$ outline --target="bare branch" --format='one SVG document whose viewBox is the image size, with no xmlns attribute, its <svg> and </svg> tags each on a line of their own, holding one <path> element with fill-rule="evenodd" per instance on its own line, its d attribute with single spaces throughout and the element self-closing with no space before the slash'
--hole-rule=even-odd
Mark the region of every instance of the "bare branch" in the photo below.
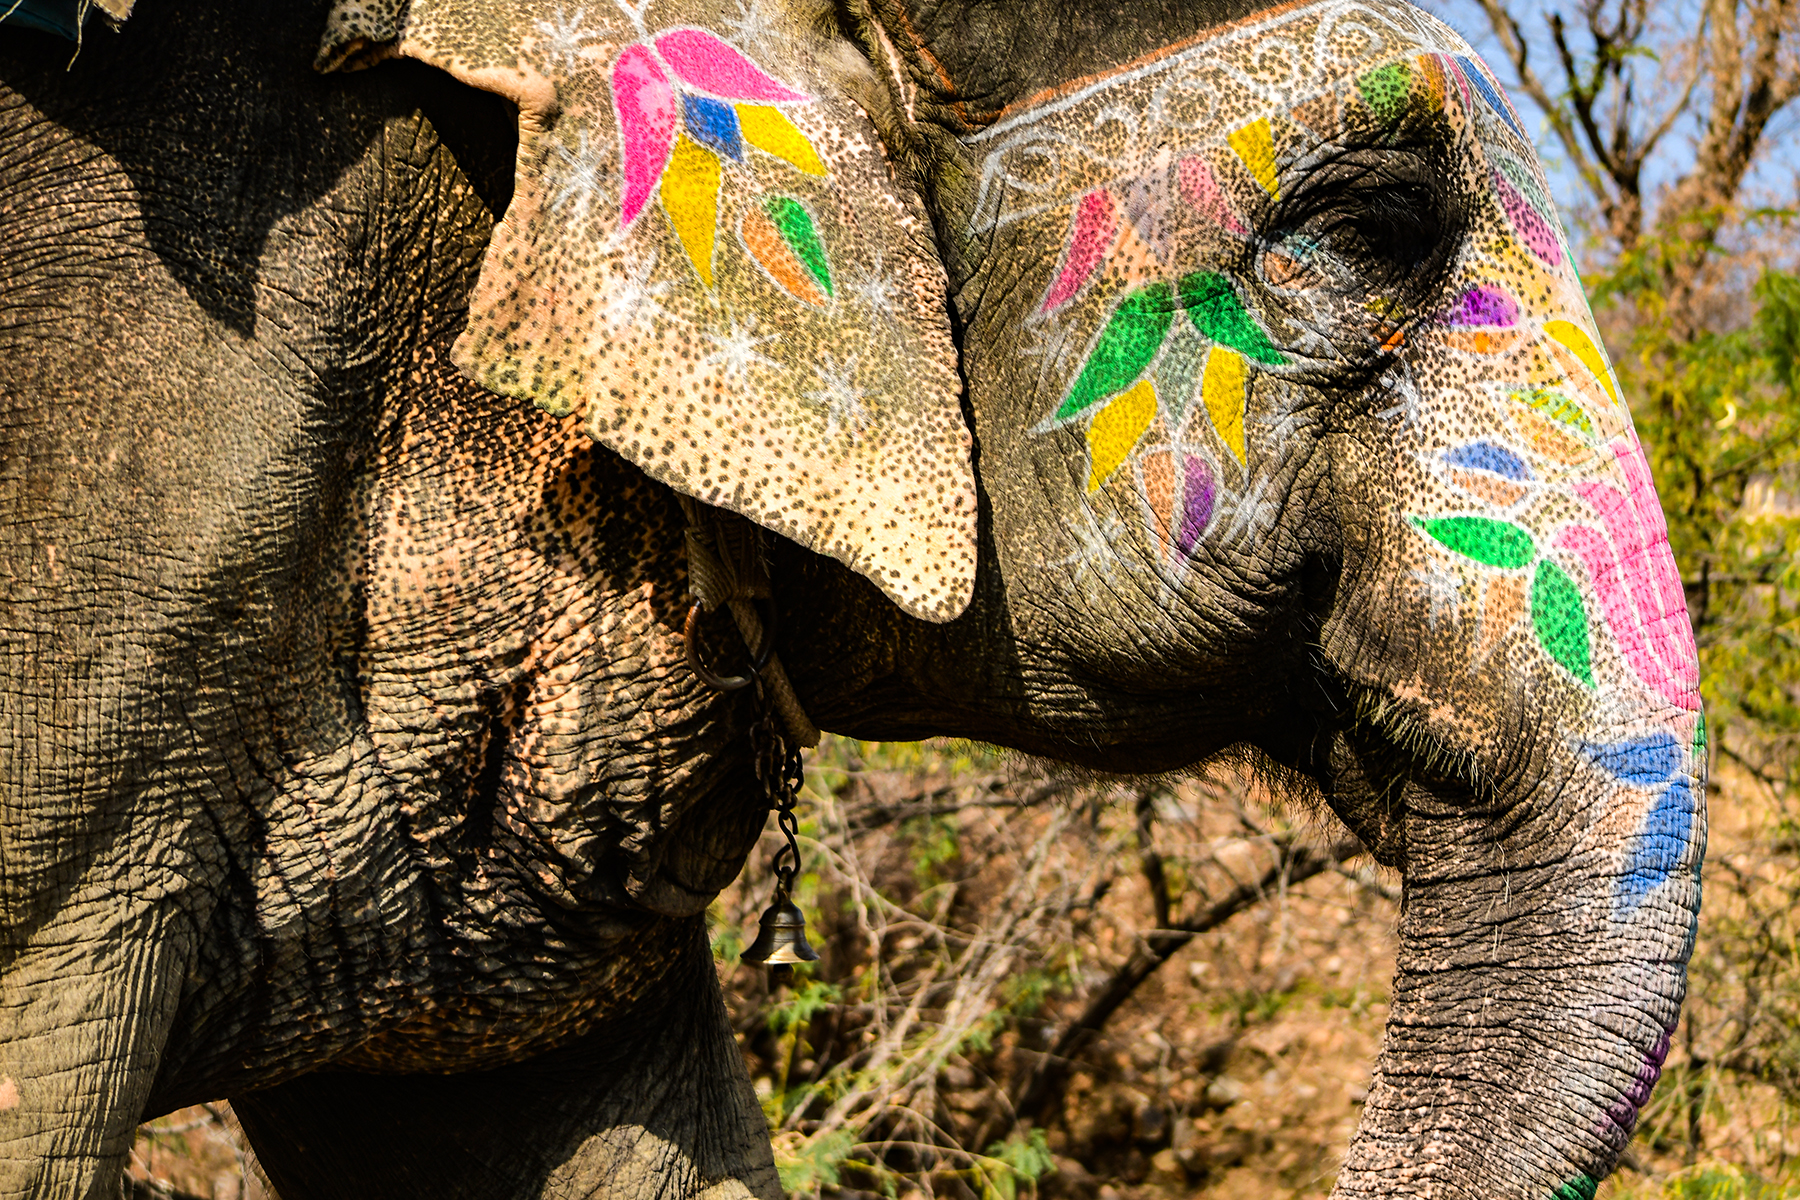
<svg viewBox="0 0 1800 1200">
<path fill-rule="evenodd" d="M 1074 1064 L 1074 1057 L 1094 1038 L 1112 1016 L 1157 969 L 1200 934 L 1216 928 L 1266 898 L 1270 890 L 1285 882 L 1296 883 L 1328 870 L 1345 859 L 1364 852 L 1360 842 L 1350 839 L 1322 848 L 1281 844 L 1282 857 L 1254 883 L 1246 883 L 1211 905 L 1195 919 L 1149 933 L 1140 948 L 1089 1003 L 1015 1089 L 1014 1110 L 1021 1119 L 1041 1122 L 1058 1102 L 1063 1085 Z"/>
</svg>

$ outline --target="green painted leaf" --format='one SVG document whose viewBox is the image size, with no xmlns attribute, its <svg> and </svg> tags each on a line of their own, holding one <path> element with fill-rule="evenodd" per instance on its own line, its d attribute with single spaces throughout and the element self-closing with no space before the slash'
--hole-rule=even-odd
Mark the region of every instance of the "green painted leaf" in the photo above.
<svg viewBox="0 0 1800 1200">
<path fill-rule="evenodd" d="M 1488 566 L 1510 569 L 1526 566 L 1536 555 L 1535 543 L 1529 532 L 1514 523 L 1483 517 L 1459 516 L 1433 519 L 1414 518 L 1414 522 L 1430 536 L 1450 550 Z"/>
<path fill-rule="evenodd" d="M 1550 1200 L 1594 1200 L 1598 1189 L 1598 1183 L 1590 1176 L 1584 1174 L 1576 1176 L 1556 1189 Z"/>
<path fill-rule="evenodd" d="M 1168 283 L 1156 283 L 1128 294 L 1114 311 L 1055 418 L 1060 421 L 1076 415 L 1098 401 L 1128 388 L 1152 361 L 1174 321 L 1173 293 Z"/>
<path fill-rule="evenodd" d="M 1409 103 L 1411 80 L 1410 70 L 1406 62 L 1395 62 L 1363 74 L 1357 81 L 1362 98 L 1379 121 L 1385 124 L 1392 124 L 1404 115 Z"/>
<path fill-rule="evenodd" d="M 1240 301 L 1230 280 L 1218 272 L 1196 272 L 1183 277 L 1179 282 L 1181 301 L 1195 327 L 1214 342 L 1228 347 L 1257 362 L 1269 365 L 1282 365 L 1287 361 Z"/>
<path fill-rule="evenodd" d="M 834 288 L 827 256 L 811 218 L 804 207 L 794 199 L 783 196 L 772 196 L 765 203 L 765 211 L 791 249 L 826 294 L 834 295 Z"/>
<path fill-rule="evenodd" d="M 1587 612 L 1578 587 L 1563 569 L 1548 559 L 1539 563 L 1530 592 L 1530 606 L 1534 631 L 1551 657 L 1590 687 L 1594 686 L 1590 659 Z"/>
<path fill-rule="evenodd" d="M 1591 441 L 1595 436 L 1595 432 L 1587 413 L 1577 402 L 1560 392 L 1541 388 L 1515 389 L 1509 393 L 1510 398 L 1546 415 L 1561 424 L 1577 430 Z"/>
<path fill-rule="evenodd" d="M 1693 747 L 1693 755 L 1703 769 L 1706 763 L 1708 739 L 1705 715 L 1703 711 L 1697 715 L 1697 721 Z"/>
</svg>

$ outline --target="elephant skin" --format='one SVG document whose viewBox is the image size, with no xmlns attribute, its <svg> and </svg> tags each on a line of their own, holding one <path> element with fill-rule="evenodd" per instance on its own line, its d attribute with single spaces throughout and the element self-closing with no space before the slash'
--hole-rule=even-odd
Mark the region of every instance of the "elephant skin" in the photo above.
<svg viewBox="0 0 1800 1200">
<path fill-rule="evenodd" d="M 1706 742 L 1695 649 L 1654 489 L 1528 138 L 1492 76 L 1453 31 L 1397 0 L 1304 3 L 884 0 L 618 0 L 573 9 L 539 0 L 360 0 L 255 10 L 205 2 L 140 6 L 115 32 L 90 18 L 79 47 L 0 21 L 0 654 L 0 1196 L 113 1196 L 138 1122 L 186 1104 L 228 1096 L 284 1196 L 778 1195 L 764 1121 L 725 1021 L 702 914 L 743 863 L 767 815 L 751 752 L 756 702 L 704 686 L 685 663 L 689 503 L 737 514 L 765 530 L 780 664 L 813 722 L 856 737 L 970 736 L 1105 772 L 1177 771 L 1242 745 L 1327 802 L 1406 886 L 1392 1018 L 1338 1197 L 1590 1197 L 1623 1148 L 1667 1054 L 1698 916 Z M 709 611 L 699 631 L 728 667 L 744 656 L 731 618 Z"/>
</svg>

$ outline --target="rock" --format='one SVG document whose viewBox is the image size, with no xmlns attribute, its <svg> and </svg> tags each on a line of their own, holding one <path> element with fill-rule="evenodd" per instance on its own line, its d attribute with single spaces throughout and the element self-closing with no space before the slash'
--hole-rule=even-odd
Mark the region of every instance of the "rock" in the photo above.
<svg viewBox="0 0 1800 1200">
<path fill-rule="evenodd" d="M 1243 1099 L 1245 1092 L 1244 1084 L 1231 1077 L 1221 1075 L 1213 1080 L 1206 1089 L 1205 1100 L 1209 1106 L 1219 1109 L 1229 1108 Z"/>
<path fill-rule="evenodd" d="M 1250 1151 L 1246 1139 L 1231 1138 L 1215 1143 L 1206 1149 L 1206 1157 L 1211 1169 L 1222 1169 L 1238 1165 L 1244 1161 Z"/>
<path fill-rule="evenodd" d="M 1185 1183 L 1187 1172 L 1185 1166 L 1177 1152 L 1166 1147 L 1152 1156 L 1150 1162 L 1153 1177 L 1160 1177 L 1165 1182 Z"/>
<path fill-rule="evenodd" d="M 1053 1155 L 1053 1172 L 1040 1181 L 1040 1195 L 1055 1198 L 1065 1197 L 1069 1200 L 1094 1200 L 1100 1183 L 1080 1161 L 1061 1155 Z"/>
<path fill-rule="evenodd" d="M 1134 1140 L 1139 1143 L 1152 1145 L 1161 1144 L 1167 1139 L 1169 1131 L 1169 1121 L 1167 1112 L 1160 1106 L 1153 1104 L 1146 1104 L 1139 1108 L 1134 1115 L 1132 1132 Z"/>
</svg>

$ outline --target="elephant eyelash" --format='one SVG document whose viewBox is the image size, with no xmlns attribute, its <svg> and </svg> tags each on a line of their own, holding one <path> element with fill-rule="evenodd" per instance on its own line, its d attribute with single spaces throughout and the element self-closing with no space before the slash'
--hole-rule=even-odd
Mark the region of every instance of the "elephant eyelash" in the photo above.
<svg viewBox="0 0 1800 1200">
<path fill-rule="evenodd" d="M 1452 782 L 1470 789 L 1472 799 L 1478 803 L 1495 793 L 1494 785 L 1470 752 L 1451 750 L 1421 725 L 1415 715 L 1388 696 L 1367 688 L 1351 688 L 1350 718 L 1354 726 L 1377 736 L 1404 760 L 1404 776 L 1398 774 L 1386 784 L 1390 789 L 1422 776 L 1427 780 Z"/>
</svg>

